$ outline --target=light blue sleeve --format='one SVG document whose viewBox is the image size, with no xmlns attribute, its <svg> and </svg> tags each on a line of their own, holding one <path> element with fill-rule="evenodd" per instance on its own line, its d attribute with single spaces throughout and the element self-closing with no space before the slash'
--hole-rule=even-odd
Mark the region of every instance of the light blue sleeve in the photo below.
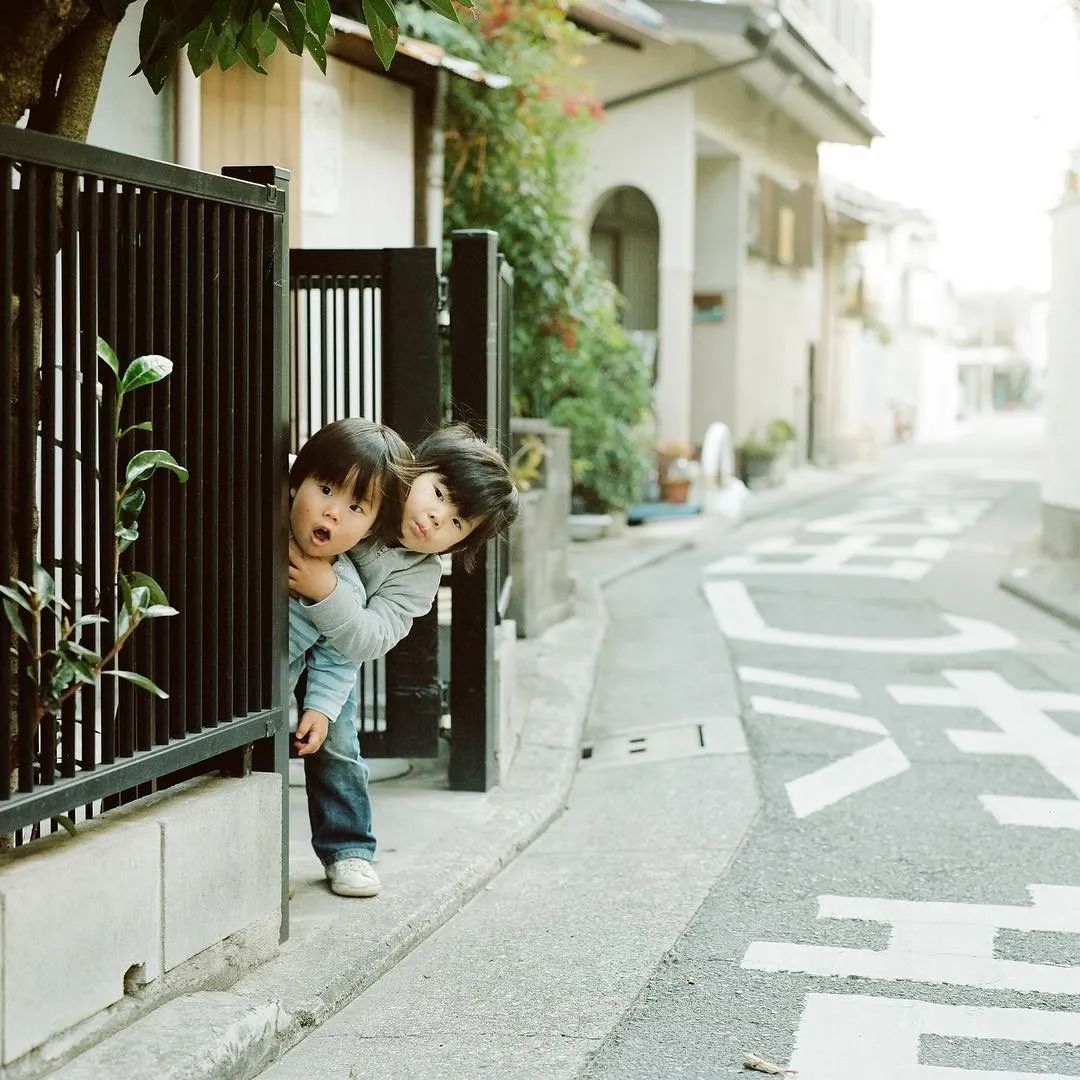
<svg viewBox="0 0 1080 1080">
<path fill-rule="evenodd" d="M 307 654 L 307 684 L 304 699 L 304 709 L 317 711 L 328 717 L 331 722 L 336 721 L 356 684 L 358 672 L 358 665 L 348 660 L 340 653 L 320 639 Z"/>
</svg>

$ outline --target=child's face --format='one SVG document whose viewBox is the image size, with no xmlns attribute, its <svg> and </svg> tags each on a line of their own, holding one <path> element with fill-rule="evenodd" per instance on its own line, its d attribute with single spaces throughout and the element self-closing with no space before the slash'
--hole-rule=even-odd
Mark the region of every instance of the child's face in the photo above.
<svg viewBox="0 0 1080 1080">
<path fill-rule="evenodd" d="M 304 553 L 317 558 L 330 559 L 347 551 L 368 535 L 376 520 L 380 504 L 380 495 L 369 491 L 362 501 L 357 501 L 351 484 L 341 487 L 323 482 L 309 476 L 293 493 L 290 521 L 293 536 Z"/>
<path fill-rule="evenodd" d="M 479 522 L 463 517 L 448 496 L 445 481 L 439 473 L 429 472 L 420 475 L 413 483 L 406 499 L 403 513 L 401 543 L 408 550 L 430 554 L 442 554 L 468 537 Z"/>
</svg>

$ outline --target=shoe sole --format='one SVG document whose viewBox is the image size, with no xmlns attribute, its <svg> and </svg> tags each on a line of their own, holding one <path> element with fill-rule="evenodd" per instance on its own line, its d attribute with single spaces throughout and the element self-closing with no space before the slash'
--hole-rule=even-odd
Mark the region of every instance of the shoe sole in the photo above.
<svg viewBox="0 0 1080 1080">
<path fill-rule="evenodd" d="M 331 891 L 337 895 L 355 898 L 368 898 L 376 896 L 381 889 L 381 886 L 368 886 L 361 888 L 351 888 L 347 886 L 339 886 L 334 883 L 330 883 Z"/>
</svg>

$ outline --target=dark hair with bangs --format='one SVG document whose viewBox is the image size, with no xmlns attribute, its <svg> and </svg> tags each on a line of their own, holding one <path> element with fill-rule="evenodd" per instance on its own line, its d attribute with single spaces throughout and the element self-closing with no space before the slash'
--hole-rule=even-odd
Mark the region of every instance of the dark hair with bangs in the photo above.
<svg viewBox="0 0 1080 1080">
<path fill-rule="evenodd" d="M 391 428 L 361 418 L 347 418 L 328 423 L 313 435 L 299 451 L 289 473 L 290 488 L 295 491 L 308 478 L 341 488 L 351 483 L 354 496 L 360 501 L 373 492 L 381 494 L 380 509 L 370 534 L 386 543 L 395 543 L 400 533 L 405 499 L 412 481 L 416 475 L 412 454 L 404 440 Z"/>
<path fill-rule="evenodd" d="M 459 423 L 442 427 L 428 435 L 416 449 L 415 474 L 434 472 L 443 477 L 448 496 L 463 517 L 476 522 L 473 532 L 449 551 L 463 556 L 465 570 L 471 571 L 484 544 L 489 540 L 506 532 L 519 514 L 519 495 L 508 467 L 502 456 L 479 437 L 467 424 Z"/>
</svg>

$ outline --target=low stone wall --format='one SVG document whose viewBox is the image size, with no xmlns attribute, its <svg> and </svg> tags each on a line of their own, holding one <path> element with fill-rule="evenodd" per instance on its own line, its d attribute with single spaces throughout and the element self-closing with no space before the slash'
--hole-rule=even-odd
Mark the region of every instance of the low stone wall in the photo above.
<svg viewBox="0 0 1080 1080">
<path fill-rule="evenodd" d="M 202 777 L 79 826 L 75 837 L 60 832 L 5 855 L 0 861 L 0 1046 L 5 1078 L 37 1076 L 124 1026 L 169 998 L 196 988 L 223 989 L 278 950 L 281 897 L 281 789 L 278 774 L 261 773 L 234 779 Z"/>
<path fill-rule="evenodd" d="M 518 637 L 535 637 L 570 614 L 571 581 L 569 572 L 571 471 L 570 466 L 570 433 L 568 429 L 554 427 L 542 420 L 516 418 L 511 422 L 514 447 L 530 436 L 540 439 L 546 448 L 540 479 L 521 497 L 522 511 L 511 532 L 511 574 L 513 579 L 508 616 L 516 622 Z"/>
</svg>

